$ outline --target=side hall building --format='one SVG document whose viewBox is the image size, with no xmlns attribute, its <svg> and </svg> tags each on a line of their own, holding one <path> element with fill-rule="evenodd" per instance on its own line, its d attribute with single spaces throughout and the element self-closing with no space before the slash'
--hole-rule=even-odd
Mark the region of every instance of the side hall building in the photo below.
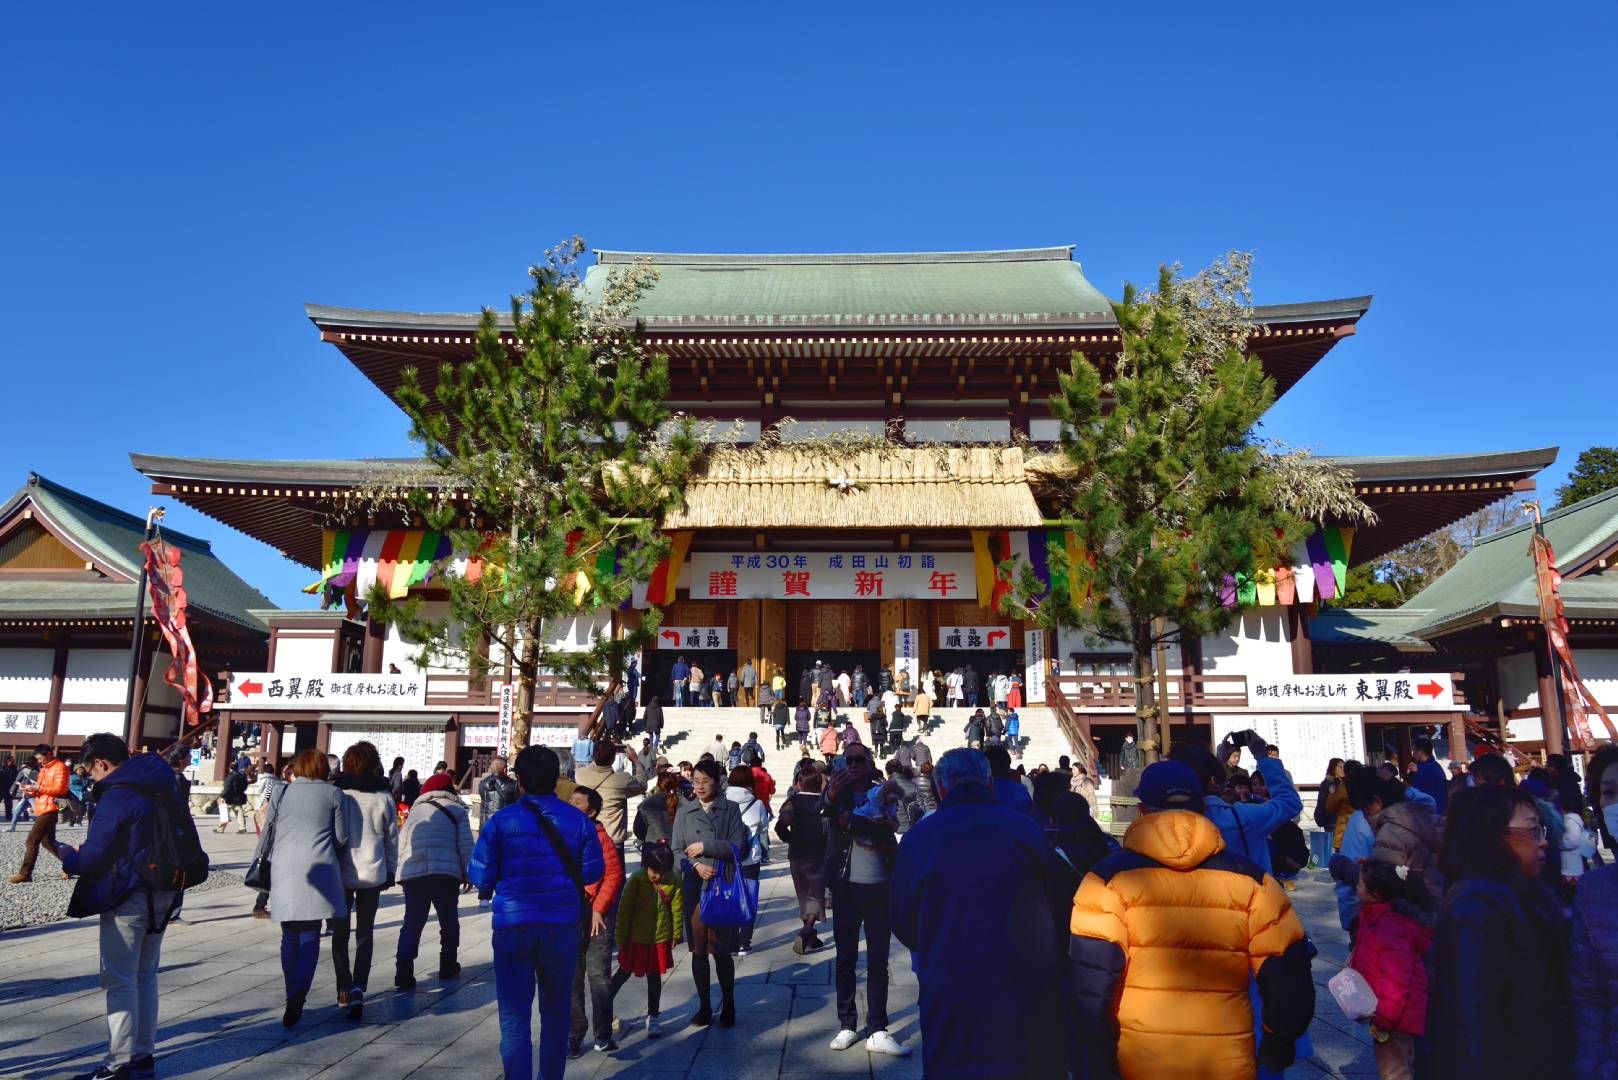
<svg viewBox="0 0 1618 1080">
<path fill-rule="evenodd" d="M 141 573 L 145 520 L 32 473 L 25 484 L 0 507 L 0 753 L 26 752 L 42 742 L 72 751 L 90 734 L 105 731 L 124 733 L 133 637 L 138 632 L 142 646 L 133 686 L 135 745 L 165 746 L 179 735 L 180 698 L 162 677 L 171 661 L 147 604 L 145 617 L 136 628 L 137 582 Z M 258 668 L 266 661 L 268 628 L 254 612 L 271 607 L 270 601 L 218 560 L 208 541 L 163 528 L 163 539 L 182 550 L 192 641 L 208 672 L 221 667 Z"/>
<path fill-rule="evenodd" d="M 780 444 L 756 455 L 724 455 L 689 480 L 685 508 L 664 522 L 675 552 L 636 600 L 663 608 L 663 638 L 643 659 L 643 696 L 666 693 L 673 658 L 681 653 L 710 672 L 731 672 L 751 660 L 763 678 L 782 670 L 791 688 L 814 659 L 871 672 L 894 663 L 943 672 L 958 666 L 1025 674 L 1025 700 L 1049 710 L 1068 747 L 1087 761 L 1111 752 L 1134 720 L 1126 650 L 1094 647 L 1081 632 L 1046 634 L 996 611 L 992 565 L 1016 553 L 1040 568 L 1050 545 L 1065 543 L 1048 482 L 1060 429 L 1049 402 L 1075 350 L 1106 367 L 1121 345 L 1109 302 L 1085 277 L 1069 246 L 1009 251 L 916 254 L 710 255 L 598 252 L 582 288 L 599 292 L 613 269 L 648 259 L 660 274 L 635 311 L 652 348 L 670 357 L 671 407 L 737 432 L 744 443 L 789 419 Z M 1466 707 L 1463 688 L 1444 671 L 1439 693 L 1375 699 L 1375 687 L 1326 687 L 1311 644 L 1311 614 L 1343 589 L 1345 571 L 1529 485 L 1554 449 L 1430 458 L 1340 458 L 1379 520 L 1369 528 L 1325 521 L 1317 539 L 1297 553 L 1297 587 L 1260 589 L 1226 633 L 1170 650 L 1170 702 L 1177 738 L 1206 737 L 1224 727 L 1287 723 L 1322 746 L 1386 726 L 1457 723 Z M 271 724 L 277 751 L 370 737 L 416 761 L 441 757 L 463 767 L 493 745 L 500 680 L 477 685 L 462 671 L 415 668 L 410 649 L 386 628 L 336 612 L 273 612 L 267 675 L 282 675 L 279 699 L 233 690 L 227 722 Z M 323 574 L 343 564 L 364 583 L 383 575 L 434 602 L 425 564 L 453 554 L 418 521 L 350 510 L 354 494 L 408 466 L 408 462 L 191 459 L 132 454 L 156 493 L 185 503 Z M 473 353 L 478 315 L 382 311 L 312 305 L 306 311 L 321 336 L 391 399 L 407 366 L 427 375 Z M 1359 327 L 1370 297 L 1254 307 L 1251 349 L 1284 394 Z M 534 738 L 564 744 L 590 694 L 552 683 L 541 696 Z M 291 701 L 287 689 L 342 672 L 383 691 Z M 551 629 L 558 643 L 618 631 L 640 616 L 630 609 Z M 859 430 L 889 441 L 883 450 L 832 451 L 815 435 Z"/>
</svg>

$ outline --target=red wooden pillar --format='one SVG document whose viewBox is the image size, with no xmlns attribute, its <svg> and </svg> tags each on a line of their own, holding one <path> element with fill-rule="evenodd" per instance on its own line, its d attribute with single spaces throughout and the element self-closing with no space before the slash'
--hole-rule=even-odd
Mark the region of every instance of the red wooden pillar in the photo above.
<svg viewBox="0 0 1618 1080">
<path fill-rule="evenodd" d="M 232 709 L 219 710 L 216 731 L 213 778 L 213 782 L 222 783 L 228 771 L 234 764 L 234 753 L 232 748 L 233 734 Z"/>
<path fill-rule="evenodd" d="M 1310 634 L 1310 620 L 1312 612 L 1312 605 L 1292 604 L 1286 606 L 1288 635 L 1290 642 L 1294 674 L 1313 674 L 1312 641 Z"/>
</svg>

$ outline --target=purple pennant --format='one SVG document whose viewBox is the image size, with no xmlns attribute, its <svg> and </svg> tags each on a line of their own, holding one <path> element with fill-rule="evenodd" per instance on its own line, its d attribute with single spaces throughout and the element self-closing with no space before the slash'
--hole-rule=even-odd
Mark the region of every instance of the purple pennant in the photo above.
<svg viewBox="0 0 1618 1080">
<path fill-rule="evenodd" d="M 1336 595 L 1336 578 L 1326 545 L 1323 532 L 1318 529 L 1306 540 L 1306 548 L 1317 586 L 1317 591 L 1321 599 L 1333 599 Z"/>
<path fill-rule="evenodd" d="M 1028 535 L 1029 561 L 1031 569 L 1043 586 L 1038 599 L 1043 600 L 1050 593 L 1050 580 L 1048 550 L 1049 534 L 1043 530 L 1029 530 Z"/>
<path fill-rule="evenodd" d="M 1237 597 L 1237 583 L 1234 575 L 1226 574 L 1220 592 L 1221 605 L 1226 608 L 1232 608 L 1236 605 Z"/>
<path fill-rule="evenodd" d="M 367 530 L 357 529 L 351 531 L 340 572 L 332 578 L 330 584 L 344 590 L 355 580 L 362 555 L 369 534 Z"/>
</svg>

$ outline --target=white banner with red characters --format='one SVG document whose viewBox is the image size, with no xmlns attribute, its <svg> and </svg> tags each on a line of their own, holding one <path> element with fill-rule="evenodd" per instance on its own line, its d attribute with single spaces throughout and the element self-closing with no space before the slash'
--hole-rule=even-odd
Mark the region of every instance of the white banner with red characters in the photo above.
<svg viewBox="0 0 1618 1080">
<path fill-rule="evenodd" d="M 1009 626 L 940 626 L 938 648 L 942 650 L 1006 650 L 1011 648 L 1011 636 Z"/>
<path fill-rule="evenodd" d="M 745 553 L 693 552 L 689 557 L 691 599 L 932 599 L 976 600 L 975 570 L 972 553 L 868 552 L 817 552 L 798 553 L 780 552 Z"/>
</svg>

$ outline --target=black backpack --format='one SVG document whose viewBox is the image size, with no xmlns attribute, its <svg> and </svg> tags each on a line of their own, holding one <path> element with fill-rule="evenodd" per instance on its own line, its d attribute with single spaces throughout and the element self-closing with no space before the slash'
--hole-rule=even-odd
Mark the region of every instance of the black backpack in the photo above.
<svg viewBox="0 0 1618 1080">
<path fill-rule="evenodd" d="M 209 860 L 202 847 L 194 821 L 188 810 L 172 792 L 156 789 L 144 789 L 151 803 L 152 841 L 145 860 L 136 868 L 143 884 L 148 890 L 181 892 L 202 883 L 209 875 Z"/>
<path fill-rule="evenodd" d="M 1308 865 L 1310 858 L 1310 850 L 1307 838 L 1296 822 L 1286 822 L 1272 833 L 1269 841 L 1272 863 L 1278 875 L 1296 874 Z"/>
<path fill-rule="evenodd" d="M 241 805 L 245 803 L 245 797 L 247 789 L 247 782 L 245 776 L 240 772 L 232 770 L 226 778 L 223 784 L 222 795 L 223 801 L 228 805 Z"/>
</svg>

